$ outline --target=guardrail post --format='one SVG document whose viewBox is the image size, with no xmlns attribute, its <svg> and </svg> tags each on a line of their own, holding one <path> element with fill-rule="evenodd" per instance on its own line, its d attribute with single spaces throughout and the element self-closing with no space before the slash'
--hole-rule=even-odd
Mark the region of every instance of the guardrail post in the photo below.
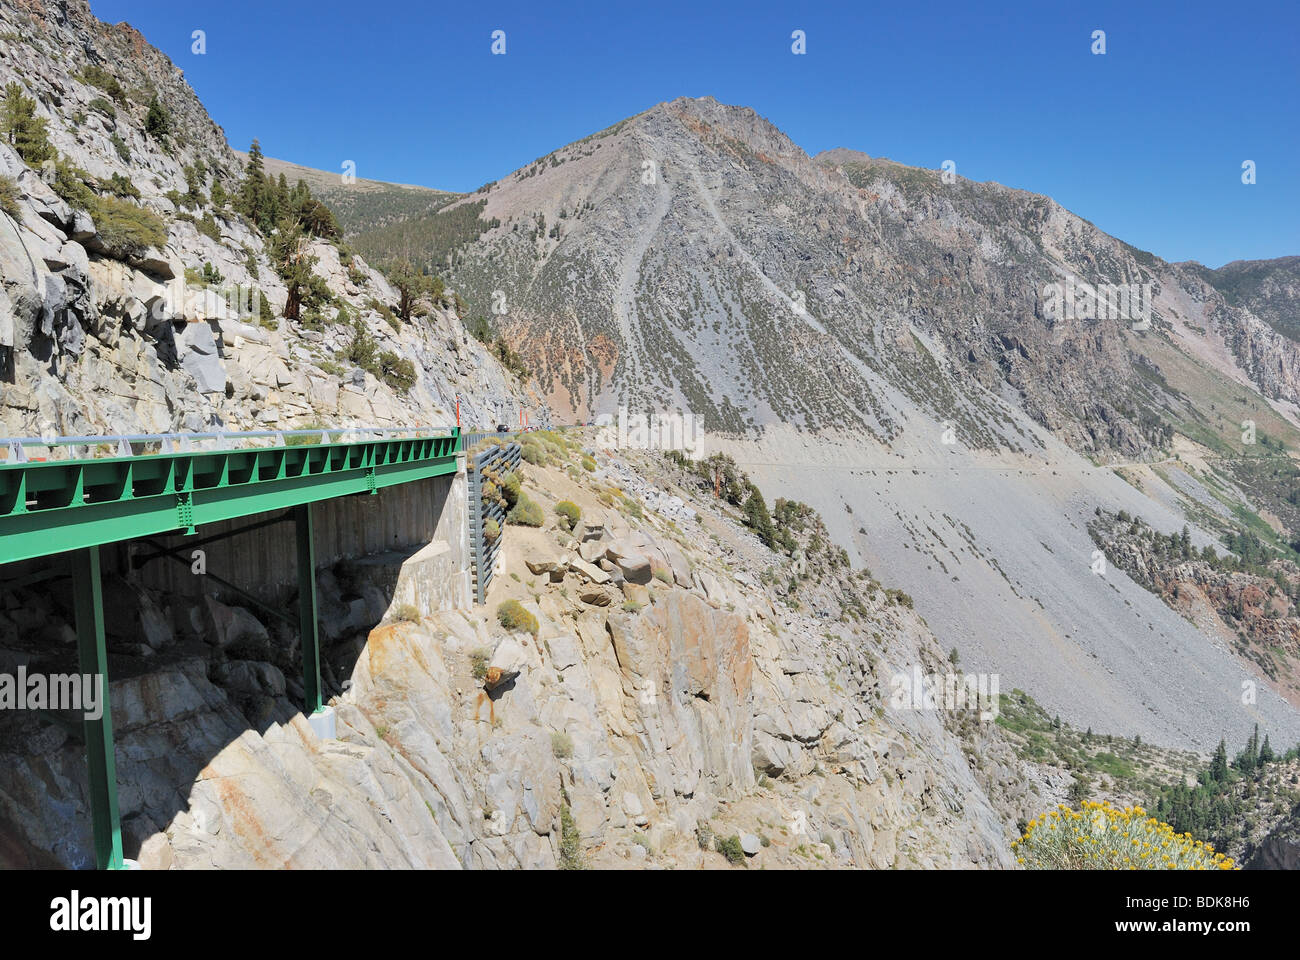
<svg viewBox="0 0 1300 960">
<path fill-rule="evenodd" d="M 317 617 L 314 548 L 312 528 L 312 504 L 308 503 L 295 507 L 295 521 L 297 545 L 298 603 L 304 681 L 305 713 L 309 716 L 322 710 L 319 643 Z"/>
<path fill-rule="evenodd" d="M 91 719 L 83 712 L 84 735 L 88 768 L 93 838 L 97 868 L 121 870 L 124 866 L 122 849 L 103 617 L 99 548 L 92 546 L 72 553 L 72 574 L 80 673 L 97 679 L 102 710 L 98 719 Z"/>
</svg>

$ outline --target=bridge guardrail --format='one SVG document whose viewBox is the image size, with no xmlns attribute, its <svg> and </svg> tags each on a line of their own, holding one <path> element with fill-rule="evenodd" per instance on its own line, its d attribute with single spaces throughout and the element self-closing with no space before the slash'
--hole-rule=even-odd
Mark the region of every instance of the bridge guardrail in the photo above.
<svg viewBox="0 0 1300 960">
<path fill-rule="evenodd" d="M 67 451 L 68 457 L 55 459 L 101 459 L 93 455 L 93 448 L 110 448 L 112 457 L 127 457 L 150 453 L 166 454 L 240 449 L 245 442 L 252 447 L 275 446 L 291 446 L 310 443 L 349 443 L 409 436 L 414 438 L 454 434 L 456 427 L 427 425 L 407 427 L 370 427 L 362 426 L 330 427 L 290 430 L 180 432 L 148 434 L 115 434 L 76 436 L 0 437 L 0 449 L 5 455 L 4 463 L 24 463 L 32 460 L 27 453 L 27 447 L 45 447 L 52 453 L 57 450 Z M 270 444 L 251 442 L 270 439 Z M 146 449 L 157 445 L 157 450 Z"/>
</svg>

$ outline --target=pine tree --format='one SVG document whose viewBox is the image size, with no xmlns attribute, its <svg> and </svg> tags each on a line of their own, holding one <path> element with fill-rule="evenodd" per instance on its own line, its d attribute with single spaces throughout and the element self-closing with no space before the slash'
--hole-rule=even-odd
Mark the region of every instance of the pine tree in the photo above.
<svg viewBox="0 0 1300 960">
<path fill-rule="evenodd" d="M 145 128 L 148 133 L 156 139 L 162 139 L 170 133 L 171 127 L 170 114 L 155 94 L 151 100 L 146 117 Z"/>
<path fill-rule="evenodd" d="M 248 154 L 248 160 L 245 166 L 245 178 L 241 185 L 235 201 L 235 208 L 260 229 L 266 224 L 265 179 L 263 156 L 258 139 L 253 139 Z"/>
<path fill-rule="evenodd" d="M 36 101 L 23 95 L 23 87 L 18 82 L 9 82 L 4 89 L 5 102 L 3 112 L 0 116 L 0 127 L 6 139 L 28 165 L 35 167 L 55 157 L 55 150 L 48 140 L 46 119 L 35 117 Z"/>
<path fill-rule="evenodd" d="M 412 265 L 409 260 L 399 260 L 387 272 L 388 278 L 398 290 L 399 298 L 396 312 L 403 321 L 410 321 L 415 304 L 421 297 L 432 295 L 432 285 L 429 278 Z"/>
<path fill-rule="evenodd" d="M 765 546 L 771 547 L 775 540 L 775 532 L 768 509 L 761 493 L 756 486 L 751 485 L 749 496 L 743 507 L 746 525 L 755 531 Z"/>
<path fill-rule="evenodd" d="M 1271 747 L 1268 736 L 1266 733 L 1262 746 L 1259 751 L 1258 762 L 1260 766 L 1274 761 L 1275 755 Z"/>
<path fill-rule="evenodd" d="M 1227 780 L 1228 774 L 1228 765 L 1226 753 L 1226 741 L 1222 739 L 1216 749 L 1209 768 L 1209 779 L 1215 782 L 1223 782 Z"/>
<path fill-rule="evenodd" d="M 271 214 L 273 221 L 277 221 L 292 212 L 291 198 L 285 174 L 282 171 L 274 188 Z"/>
</svg>

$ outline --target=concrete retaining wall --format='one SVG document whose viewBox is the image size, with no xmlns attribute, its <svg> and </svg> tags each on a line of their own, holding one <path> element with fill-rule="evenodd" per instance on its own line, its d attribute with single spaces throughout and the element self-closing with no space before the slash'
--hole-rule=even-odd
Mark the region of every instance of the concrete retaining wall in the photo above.
<svg viewBox="0 0 1300 960">
<path fill-rule="evenodd" d="M 386 488 L 375 495 L 353 496 L 318 502 L 313 509 L 317 569 L 345 561 L 346 569 L 392 595 L 393 605 L 411 604 L 424 614 L 471 605 L 472 599 L 469 563 L 466 474 L 462 455 L 457 474 Z M 142 584 L 187 599 L 212 591 L 214 584 L 192 573 L 188 564 L 193 549 L 204 550 L 207 570 L 233 583 L 268 603 L 281 604 L 296 590 L 296 542 L 292 522 L 268 526 L 199 547 L 191 546 L 195 541 L 272 517 L 272 512 L 204 526 L 194 537 L 172 536 L 155 538 L 163 546 L 180 548 L 186 567 L 166 558 L 155 559 L 135 573 Z M 148 543 L 134 542 L 128 550 L 137 555 L 153 552 Z"/>
</svg>

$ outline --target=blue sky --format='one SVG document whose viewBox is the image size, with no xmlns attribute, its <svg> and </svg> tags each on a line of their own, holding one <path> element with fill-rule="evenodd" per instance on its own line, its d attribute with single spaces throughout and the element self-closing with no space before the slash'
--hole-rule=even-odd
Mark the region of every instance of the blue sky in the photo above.
<svg viewBox="0 0 1300 960">
<path fill-rule="evenodd" d="M 692 2 L 540 4 L 237 0 L 202 5 L 163 0 L 91 0 L 92 12 L 107 22 L 129 21 L 179 65 L 233 145 L 243 150 L 256 135 L 268 155 L 332 171 L 351 159 L 362 177 L 469 191 L 561 146 L 666 99 L 705 95 L 755 108 L 811 154 L 839 145 L 933 169 L 952 159 L 959 175 L 1045 193 L 1117 237 L 1171 260 L 1196 259 L 1215 267 L 1229 260 L 1300 254 L 1300 3 L 1070 3 L 944 3 L 842 4 Z M 491 55 L 491 33 L 506 32 L 506 56 Z M 1106 55 L 1090 53 L 1094 29 L 1106 31 Z M 807 54 L 790 52 L 795 28 L 806 33 Z M 191 52 L 195 29 L 206 31 L 206 54 Z M 1240 182 L 1245 159 L 1256 164 L 1256 184 Z"/>
</svg>

